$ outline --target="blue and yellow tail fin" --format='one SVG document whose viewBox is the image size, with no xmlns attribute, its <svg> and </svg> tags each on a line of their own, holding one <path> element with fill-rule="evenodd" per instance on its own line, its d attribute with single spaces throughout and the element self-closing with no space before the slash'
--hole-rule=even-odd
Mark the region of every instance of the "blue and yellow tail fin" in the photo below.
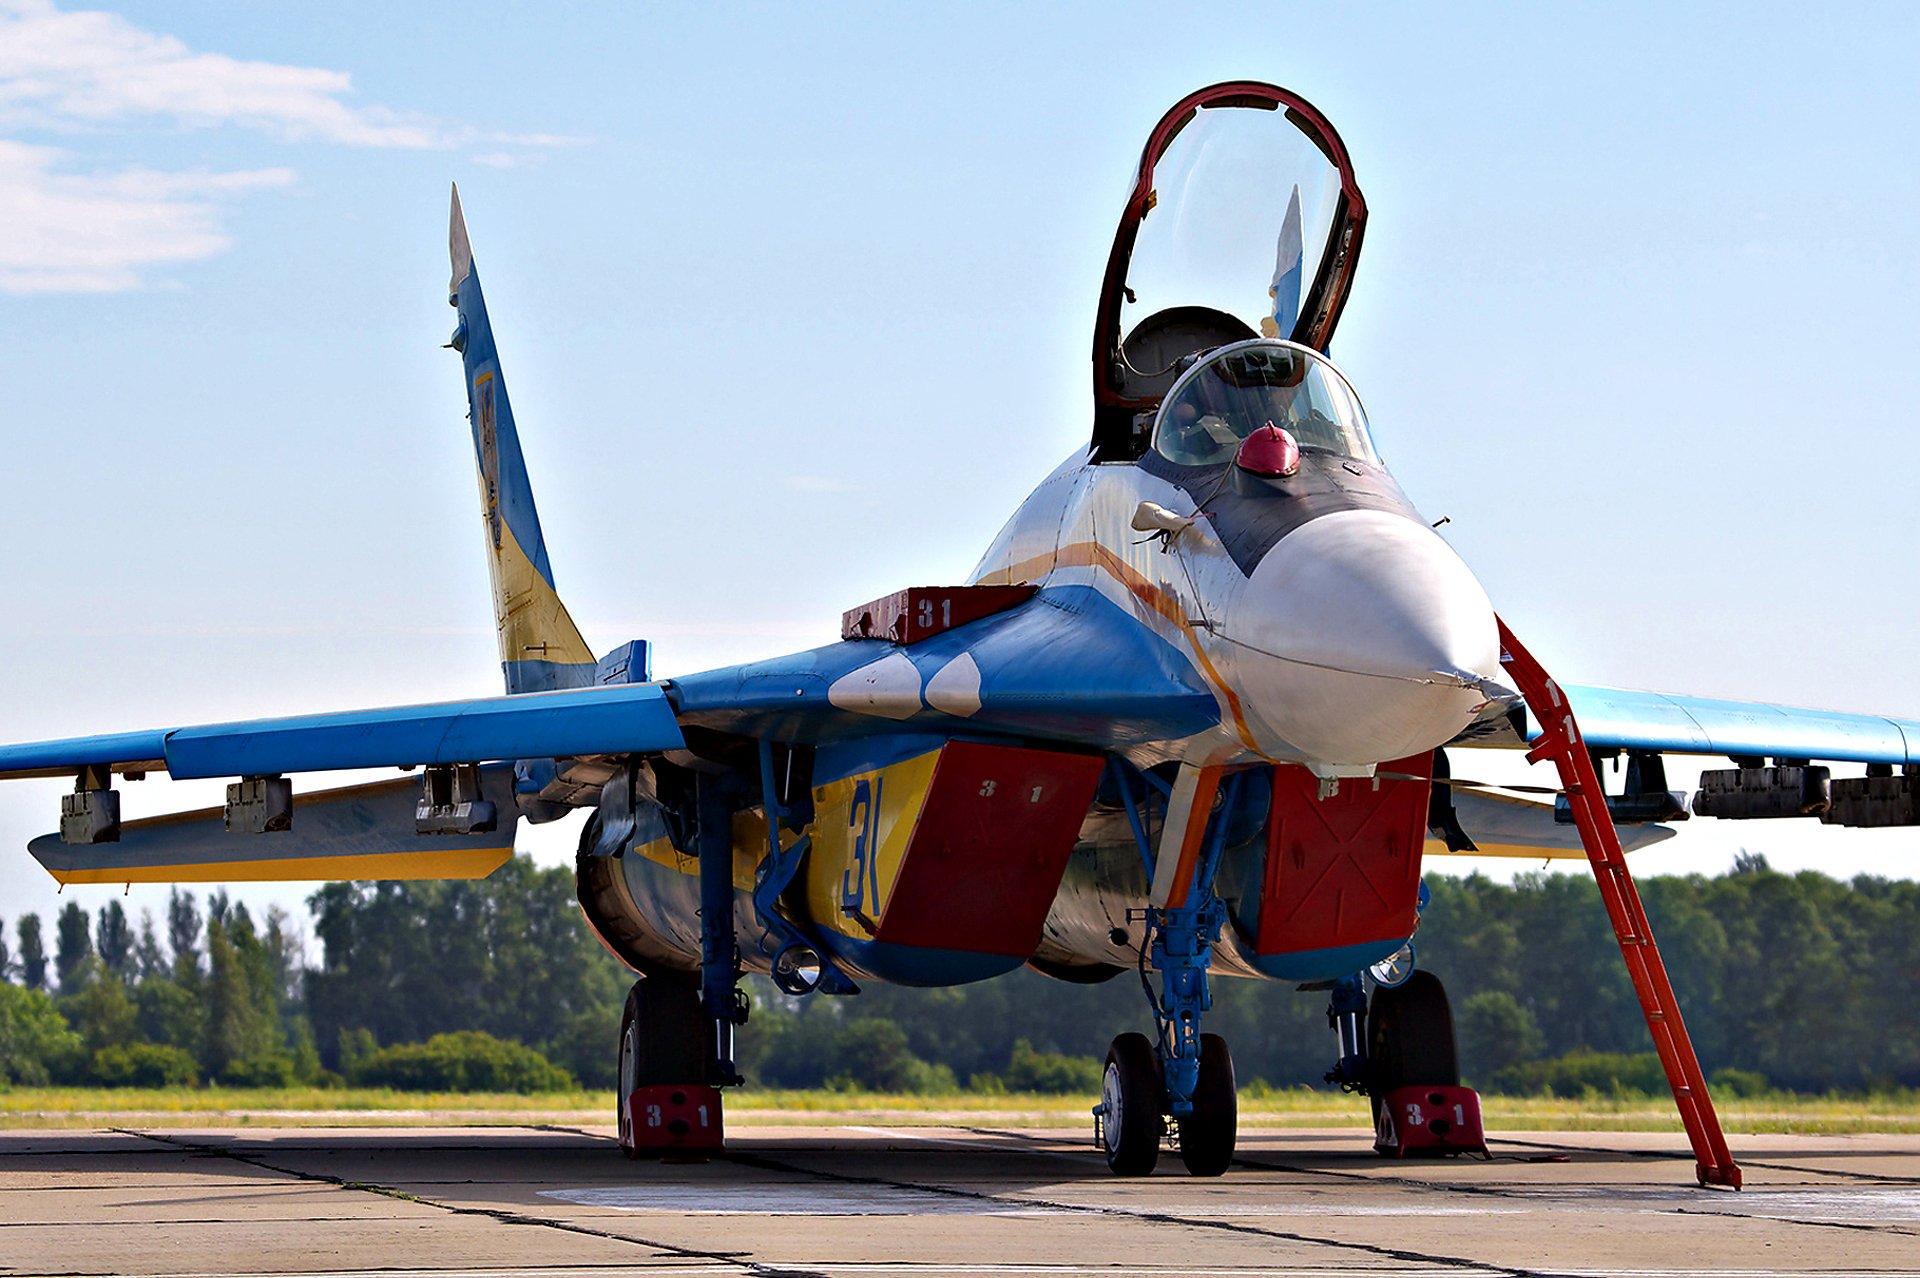
<svg viewBox="0 0 1920 1278">
<path fill-rule="evenodd" d="M 500 655 L 510 694 L 591 684 L 595 658 L 557 593 L 459 201 L 457 187 L 453 189 L 450 220 L 451 280 L 449 302 L 458 309 L 459 323 L 449 345 L 463 355 L 472 435 L 478 467 Z"/>
</svg>

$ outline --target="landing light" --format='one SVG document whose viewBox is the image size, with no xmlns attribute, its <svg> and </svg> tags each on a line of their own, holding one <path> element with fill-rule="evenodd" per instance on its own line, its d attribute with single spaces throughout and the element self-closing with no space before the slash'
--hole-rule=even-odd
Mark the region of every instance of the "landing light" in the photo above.
<svg viewBox="0 0 1920 1278">
<path fill-rule="evenodd" d="M 1270 422 L 1248 435 L 1239 448 L 1235 458 L 1236 467 L 1246 472 L 1265 477 L 1285 477 L 1296 473 L 1300 463 L 1300 451 L 1297 440 L 1286 430 Z"/>
</svg>

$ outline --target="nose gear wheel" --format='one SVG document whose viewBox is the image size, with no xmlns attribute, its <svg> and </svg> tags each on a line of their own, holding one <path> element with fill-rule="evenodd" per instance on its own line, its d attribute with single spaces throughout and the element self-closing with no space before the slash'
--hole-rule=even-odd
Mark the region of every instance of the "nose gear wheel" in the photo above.
<svg viewBox="0 0 1920 1278">
<path fill-rule="evenodd" d="M 1199 1077 L 1193 1096 L 1193 1113 L 1178 1121 L 1178 1149 L 1189 1174 L 1197 1176 L 1222 1176 L 1232 1161 L 1237 1135 L 1237 1102 L 1234 1069 L 1226 1040 L 1217 1034 L 1202 1034 Z"/>
<path fill-rule="evenodd" d="M 1095 1112 L 1100 1121 L 1099 1136 L 1110 1170 L 1118 1176 L 1144 1176 L 1151 1173 L 1156 1165 L 1163 1132 L 1164 1090 L 1150 1040 L 1143 1034 L 1131 1031 L 1113 1039 L 1106 1060 L 1101 1103 Z"/>
</svg>

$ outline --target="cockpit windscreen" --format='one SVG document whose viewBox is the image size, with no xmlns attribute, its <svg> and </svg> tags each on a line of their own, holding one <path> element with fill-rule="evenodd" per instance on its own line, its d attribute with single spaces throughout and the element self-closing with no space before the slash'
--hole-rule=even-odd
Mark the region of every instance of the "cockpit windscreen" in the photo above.
<svg viewBox="0 0 1920 1278">
<path fill-rule="evenodd" d="M 1161 404 L 1152 447 L 1169 460 L 1182 466 L 1212 466 L 1230 461 L 1249 434 L 1269 424 L 1287 430 L 1303 450 L 1316 450 L 1368 462 L 1377 462 L 1362 408 L 1350 386 L 1333 365 L 1308 348 L 1289 342 L 1259 339 L 1225 346 L 1207 355 L 1180 377 Z"/>
<path fill-rule="evenodd" d="M 1208 307 L 1242 320 L 1250 333 L 1286 339 L 1294 337 L 1304 295 L 1312 288 L 1338 212 L 1342 187 L 1340 171 L 1284 110 L 1202 109 L 1175 137 L 1154 168 L 1152 202 L 1140 225 L 1126 274 L 1127 291 L 1120 315 L 1120 333 L 1126 336 L 1145 319 L 1173 307 Z"/>
</svg>

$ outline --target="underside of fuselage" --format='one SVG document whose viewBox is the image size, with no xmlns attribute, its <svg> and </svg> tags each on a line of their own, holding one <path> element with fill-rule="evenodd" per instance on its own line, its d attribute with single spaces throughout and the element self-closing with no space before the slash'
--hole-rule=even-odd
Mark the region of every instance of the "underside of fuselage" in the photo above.
<svg viewBox="0 0 1920 1278">
<path fill-rule="evenodd" d="M 780 913 L 837 968 L 858 982 L 948 986 L 1000 975 L 1026 964 L 1066 980 L 1098 980 L 1138 966 L 1147 934 L 1142 922 L 1152 901 L 1149 856 L 1163 835 L 1170 767 L 1145 772 L 1089 754 L 969 740 L 896 735 L 815 752 L 811 760 L 811 820 L 780 833 L 785 848 L 799 848 L 798 866 L 773 899 Z M 1213 882 L 1229 921 L 1213 954 L 1215 971 L 1309 983 L 1337 979 L 1395 953 L 1416 927 L 1419 871 L 1430 818 L 1426 758 L 1395 763 L 1388 778 L 1350 782 L 1323 799 L 1321 782 L 1300 766 L 1256 766 L 1233 774 L 1215 810 L 1219 844 Z M 699 861 L 676 841 L 668 812 L 642 797 L 628 836 L 611 838 L 599 813 L 583 835 L 578 865 L 582 906 L 609 947 L 640 971 L 696 968 L 701 956 Z M 732 825 L 734 922 L 744 967 L 768 975 L 787 940 L 769 928 L 755 897 L 771 867 L 763 808 L 738 812 Z"/>
</svg>

